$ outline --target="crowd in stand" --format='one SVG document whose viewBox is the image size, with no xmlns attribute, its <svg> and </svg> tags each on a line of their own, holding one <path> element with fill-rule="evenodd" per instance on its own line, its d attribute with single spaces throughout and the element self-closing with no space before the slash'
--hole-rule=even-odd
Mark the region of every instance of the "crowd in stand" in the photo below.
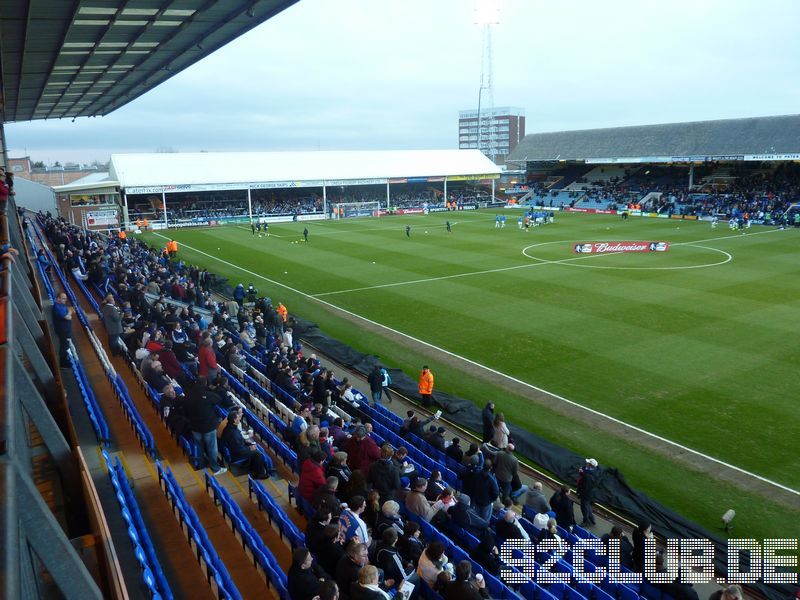
<svg viewBox="0 0 800 600">
<path fill-rule="evenodd" d="M 484 578 L 473 576 L 470 561 L 451 562 L 441 541 L 424 538 L 420 525 L 410 515 L 443 529 L 467 532 L 479 540 L 469 556 L 488 573 L 499 577 L 501 563 L 498 548 L 507 539 L 563 541 L 559 529 L 571 530 L 576 523 L 567 485 L 547 499 L 538 481 L 529 487 L 521 482 L 514 444 L 502 413 L 490 401 L 482 412 L 482 442 L 463 447 L 458 436 L 447 440 L 445 429 L 437 425 L 438 413 L 425 419 L 409 409 L 399 433 L 409 446 L 419 437 L 459 466 L 457 490 L 444 481 L 441 470 L 432 470 L 427 478 L 416 471 L 405 445 L 377 444 L 361 404 L 380 402 L 388 375 L 378 366 L 370 376 L 371 400 L 356 393 L 346 378 L 340 381 L 312 355 L 307 358 L 292 337 L 292 320 L 283 304 L 261 294 L 254 286 L 237 285 L 230 301 L 218 302 L 211 296 L 208 273 L 134 240 L 108 238 L 76 228 L 49 215 L 41 220 L 61 266 L 106 293 L 102 313 L 112 351 L 127 355 L 136 362 L 143 379 L 158 393 L 166 422 L 175 435 L 190 435 L 203 448 L 206 462 L 216 476 L 226 470 L 218 462 L 218 405 L 229 411 L 220 437 L 225 448 L 256 477 L 268 477 L 274 468 L 258 447 L 219 369 L 247 368 L 244 352 L 261 347 L 266 377 L 290 395 L 294 416 L 286 429 L 286 440 L 297 453 L 298 494 L 313 507 L 305 533 L 306 547 L 295 549 L 287 580 L 292 600 L 320 598 L 382 599 L 423 581 L 447 600 L 489 598 Z M 621 540 L 620 564 L 640 572 L 644 566 L 644 543 L 653 536 L 649 523 L 641 523 L 630 543 L 618 527 L 603 538 Z M 579 475 L 577 487 L 584 527 L 595 525 L 592 506 L 598 473 L 597 461 L 588 458 Z M 689 586 L 680 597 L 697 598 Z M 343 416 L 332 419 L 331 407 Z"/>
</svg>

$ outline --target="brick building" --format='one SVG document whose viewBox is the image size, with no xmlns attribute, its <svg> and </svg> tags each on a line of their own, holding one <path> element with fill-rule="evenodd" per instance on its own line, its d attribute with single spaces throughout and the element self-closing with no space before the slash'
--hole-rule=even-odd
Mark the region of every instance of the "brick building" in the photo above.
<svg viewBox="0 0 800 600">
<path fill-rule="evenodd" d="M 459 149 L 479 149 L 497 164 L 501 165 L 505 163 L 505 158 L 525 136 L 525 122 L 524 109 L 515 107 L 500 107 L 490 110 L 481 110 L 481 116 L 483 123 L 483 133 L 478 135 L 478 110 L 472 110 L 459 111 Z"/>
</svg>

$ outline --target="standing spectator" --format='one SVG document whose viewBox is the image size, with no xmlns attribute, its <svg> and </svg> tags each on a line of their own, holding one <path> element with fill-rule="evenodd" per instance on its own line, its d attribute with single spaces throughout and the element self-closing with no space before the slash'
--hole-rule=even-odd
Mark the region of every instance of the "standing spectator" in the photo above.
<svg viewBox="0 0 800 600">
<path fill-rule="evenodd" d="M 365 427 L 361 425 L 356 428 L 354 435 L 348 440 L 347 445 L 348 464 L 353 471 L 359 470 L 366 474 L 368 473 L 373 463 L 380 458 L 381 452 L 375 441 L 368 435 Z"/>
<path fill-rule="evenodd" d="M 509 442 L 509 430 L 505 422 L 505 418 L 503 413 L 497 413 L 493 423 L 493 445 L 501 450 L 506 448 Z"/>
<path fill-rule="evenodd" d="M 376 364 L 368 376 L 367 380 L 369 384 L 371 393 L 373 406 L 377 405 L 381 400 L 383 389 L 383 380 L 384 378 L 380 366 Z"/>
<path fill-rule="evenodd" d="M 542 492 L 542 486 L 541 482 L 536 481 L 532 485 L 527 494 L 525 501 L 526 506 L 530 507 L 535 513 L 548 513 L 551 509 L 550 505 Z"/>
<path fill-rule="evenodd" d="M 647 521 L 642 521 L 633 532 L 632 536 L 633 542 L 633 560 L 635 572 L 644 573 L 645 553 L 645 548 L 647 541 L 653 539 L 652 524 Z"/>
<path fill-rule="evenodd" d="M 432 395 L 434 387 L 434 376 L 427 365 L 424 365 L 420 375 L 418 389 L 422 400 L 422 404 L 427 407 L 432 405 Z"/>
<path fill-rule="evenodd" d="M 521 484 L 519 476 L 519 461 L 514 455 L 514 444 L 508 444 L 505 449 L 499 452 L 495 457 L 495 474 L 501 494 L 501 499 L 509 498 L 514 501 L 528 491 L 528 485 Z"/>
<path fill-rule="evenodd" d="M 464 456 L 463 450 L 460 446 L 460 440 L 458 437 L 454 437 L 450 445 L 446 448 L 445 454 L 452 459 L 457 463 L 461 464 Z"/>
<path fill-rule="evenodd" d="M 381 367 L 382 380 L 383 394 L 386 398 L 387 402 L 392 403 L 392 398 L 390 394 L 389 387 L 391 385 L 392 381 L 387 369 L 385 367 Z"/>
<path fill-rule="evenodd" d="M 380 459 L 373 463 L 368 473 L 367 482 L 371 484 L 374 490 L 378 491 L 382 503 L 393 498 L 396 491 L 401 488 L 399 471 L 392 461 L 394 450 L 390 443 L 385 443 L 381 448 Z"/>
<path fill-rule="evenodd" d="M 494 402 L 488 402 L 482 412 L 482 423 L 483 427 L 482 442 L 487 443 L 494 439 L 494 420 L 495 416 L 494 411 L 495 406 Z"/>
<path fill-rule="evenodd" d="M 53 321 L 55 332 L 59 339 L 59 362 L 61 368 L 70 368 L 70 364 L 67 351 L 71 337 L 71 325 L 73 312 L 72 308 L 66 305 L 67 297 L 64 292 L 60 292 L 56 297 L 56 301 L 52 308 Z"/>
<path fill-rule="evenodd" d="M 631 570 L 635 570 L 633 555 L 634 549 L 632 544 L 619 525 L 614 525 L 609 533 L 603 535 L 601 539 L 605 548 L 608 548 L 610 540 L 618 540 L 619 546 L 619 550 L 620 564 L 625 567 Z"/>
<path fill-rule="evenodd" d="M 581 526 L 586 526 L 595 525 L 595 520 L 592 511 L 592 504 L 597 483 L 598 468 L 598 462 L 592 458 L 587 458 L 584 467 L 579 471 L 577 485 L 577 492 L 580 499 L 580 504 L 583 520 Z"/>
<path fill-rule="evenodd" d="M 550 506 L 555 513 L 557 521 L 564 529 L 571 530 L 575 524 L 574 510 L 572 501 L 569 497 L 569 487 L 566 485 L 561 485 L 560 489 L 556 491 L 550 499 Z"/>
<path fill-rule="evenodd" d="M 209 337 L 202 340 L 198 353 L 199 365 L 199 376 L 206 377 L 208 381 L 212 381 L 216 380 L 219 370 L 215 353 L 212 346 L 212 339 Z"/>
<path fill-rule="evenodd" d="M 494 476 L 491 471 L 492 467 L 492 462 L 488 458 L 484 460 L 484 464 L 482 469 L 474 472 L 470 480 L 472 492 L 466 492 L 470 496 L 472 505 L 479 517 L 488 522 L 491 517 L 493 504 L 497 500 L 499 493 L 499 486 Z"/>
<path fill-rule="evenodd" d="M 218 465 L 217 432 L 217 417 L 214 407 L 222 401 L 219 396 L 207 388 L 205 378 L 200 377 L 196 382 L 185 405 L 185 410 L 195 442 L 203 448 L 206 460 L 214 475 L 225 473 L 227 469 Z"/>
<path fill-rule="evenodd" d="M 122 316 L 119 308 L 115 305 L 113 295 L 108 294 L 105 299 L 102 309 L 104 323 L 108 336 L 109 346 L 113 355 L 123 355 L 122 346 L 120 338 L 123 332 L 122 320 Z"/>
</svg>

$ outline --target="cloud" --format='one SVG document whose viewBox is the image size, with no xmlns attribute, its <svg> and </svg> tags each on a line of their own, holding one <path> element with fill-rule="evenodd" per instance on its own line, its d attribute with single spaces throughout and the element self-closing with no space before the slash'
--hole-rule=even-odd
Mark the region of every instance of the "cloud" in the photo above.
<svg viewBox="0 0 800 600">
<path fill-rule="evenodd" d="M 476 106 L 481 70 L 481 27 L 472 22 L 471 2 L 456 0 L 390 2 L 303 0 L 130 104 L 103 118 L 11 124 L 6 127 L 11 152 L 50 161 L 106 159 L 110 153 L 171 147 L 180 150 L 243 150 L 442 148 L 457 147 L 457 111 Z M 800 90 L 796 57 L 800 51 L 800 40 L 793 30 L 800 17 L 800 3 L 777 0 L 748 4 L 713 0 L 658 3 L 635 1 L 548 3 L 541 0 L 507 0 L 501 3 L 501 22 L 492 30 L 494 104 L 525 107 L 528 132 L 790 113 L 797 112 Z"/>
</svg>

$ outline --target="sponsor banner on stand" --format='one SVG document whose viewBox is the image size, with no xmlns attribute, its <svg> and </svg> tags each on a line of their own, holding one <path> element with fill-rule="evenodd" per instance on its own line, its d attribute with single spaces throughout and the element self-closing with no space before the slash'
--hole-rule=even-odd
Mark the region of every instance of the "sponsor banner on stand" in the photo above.
<svg viewBox="0 0 800 600">
<path fill-rule="evenodd" d="M 613 241 L 609 242 L 584 242 L 573 244 L 573 252 L 578 253 L 591 253 L 595 254 L 610 253 L 639 252 L 666 252 L 669 248 L 669 243 L 665 241 Z"/>
<path fill-rule="evenodd" d="M 87 226 L 99 226 L 118 225 L 118 215 L 116 210 L 104 210 L 102 211 L 87 211 L 86 216 L 86 222 Z"/>
<path fill-rule="evenodd" d="M 599 209 L 590 208 L 570 207 L 565 207 L 562 209 L 566 212 L 574 212 L 590 214 L 606 214 L 613 215 L 620 214 L 626 211 L 622 211 Z M 547 207 L 548 209 L 552 209 L 551 207 Z M 629 214 L 632 214 L 629 210 Z"/>
</svg>

